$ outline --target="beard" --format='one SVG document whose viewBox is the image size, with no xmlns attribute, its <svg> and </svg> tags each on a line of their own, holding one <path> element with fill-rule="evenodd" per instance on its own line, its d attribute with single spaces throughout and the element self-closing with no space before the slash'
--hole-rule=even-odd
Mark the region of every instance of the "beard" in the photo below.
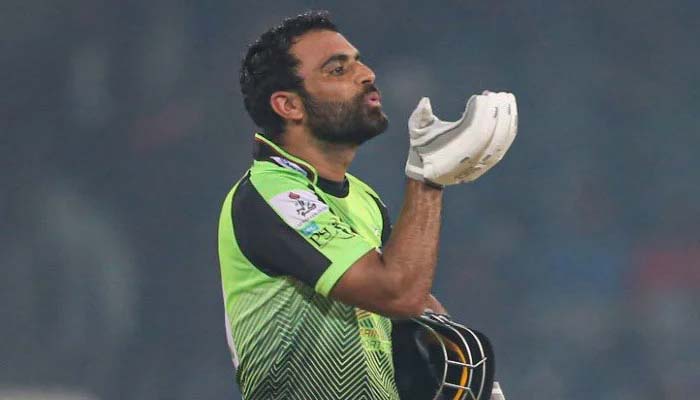
<svg viewBox="0 0 700 400">
<path fill-rule="evenodd" d="M 315 98 L 303 89 L 300 92 L 300 96 L 303 100 L 307 116 L 307 124 L 312 135 L 318 139 L 329 143 L 340 144 L 359 145 L 385 131 L 388 126 L 388 119 L 380 107 L 371 106 L 366 103 L 365 96 L 369 93 L 378 89 L 373 85 L 368 85 L 358 95 L 347 101 L 324 101 Z"/>
</svg>

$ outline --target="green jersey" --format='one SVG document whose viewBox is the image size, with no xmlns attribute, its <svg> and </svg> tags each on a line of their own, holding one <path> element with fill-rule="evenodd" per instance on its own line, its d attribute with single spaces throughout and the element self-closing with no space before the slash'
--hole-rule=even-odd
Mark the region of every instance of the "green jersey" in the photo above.
<svg viewBox="0 0 700 400">
<path fill-rule="evenodd" d="M 398 399 L 391 353 L 391 320 L 381 316 L 331 299 L 327 295 L 346 271 L 361 257 L 371 251 L 379 251 L 391 230 L 387 210 L 375 192 L 366 184 L 347 173 L 344 182 L 329 181 L 319 176 L 311 165 L 289 154 L 261 135 L 256 135 L 255 159 L 251 168 L 225 198 L 220 218 L 218 245 L 225 305 L 227 334 L 239 385 L 245 400 L 336 400 L 340 399 L 371 400 Z"/>
</svg>

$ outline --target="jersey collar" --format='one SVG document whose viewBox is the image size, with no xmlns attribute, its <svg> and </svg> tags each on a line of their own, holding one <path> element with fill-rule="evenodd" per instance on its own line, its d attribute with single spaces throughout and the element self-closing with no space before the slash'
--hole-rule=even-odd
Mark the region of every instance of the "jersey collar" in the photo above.
<svg viewBox="0 0 700 400">
<path fill-rule="evenodd" d="M 254 151 L 253 155 L 256 161 L 271 161 L 281 166 L 301 173 L 307 177 L 315 186 L 318 181 L 318 174 L 314 167 L 305 161 L 290 154 L 259 133 L 255 133 L 255 138 Z"/>
<path fill-rule="evenodd" d="M 343 198 L 349 194 L 349 182 L 346 177 L 343 182 L 332 181 L 319 176 L 315 168 L 310 164 L 305 161 L 290 154 L 280 147 L 259 133 L 255 133 L 254 157 L 256 161 L 271 161 L 285 168 L 294 170 L 306 176 L 312 183 L 320 188 L 325 192 L 335 197 Z"/>
</svg>

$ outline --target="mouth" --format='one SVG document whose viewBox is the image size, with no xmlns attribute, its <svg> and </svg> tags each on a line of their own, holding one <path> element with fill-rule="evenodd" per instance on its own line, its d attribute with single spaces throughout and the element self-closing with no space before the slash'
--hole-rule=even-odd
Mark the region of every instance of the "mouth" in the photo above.
<svg viewBox="0 0 700 400">
<path fill-rule="evenodd" d="M 377 91 L 373 91 L 364 96 L 365 97 L 366 103 L 371 106 L 376 107 L 380 107 L 381 105 L 381 96 L 379 92 Z"/>
</svg>

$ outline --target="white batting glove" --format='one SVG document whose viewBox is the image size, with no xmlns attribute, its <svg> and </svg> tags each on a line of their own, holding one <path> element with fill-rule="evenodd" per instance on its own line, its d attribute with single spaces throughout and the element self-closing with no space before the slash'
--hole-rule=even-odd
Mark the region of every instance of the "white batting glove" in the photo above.
<svg viewBox="0 0 700 400">
<path fill-rule="evenodd" d="M 518 117 L 516 101 L 512 94 L 503 92 L 499 93 L 484 92 L 484 94 L 471 96 L 467 103 L 465 111 L 460 119 L 454 122 L 442 121 L 433 115 L 429 98 L 423 97 L 409 119 L 410 148 L 406 168 L 406 175 L 410 178 L 443 186 L 474 181 L 486 172 L 501 160 L 511 145 L 517 133 Z"/>
</svg>

